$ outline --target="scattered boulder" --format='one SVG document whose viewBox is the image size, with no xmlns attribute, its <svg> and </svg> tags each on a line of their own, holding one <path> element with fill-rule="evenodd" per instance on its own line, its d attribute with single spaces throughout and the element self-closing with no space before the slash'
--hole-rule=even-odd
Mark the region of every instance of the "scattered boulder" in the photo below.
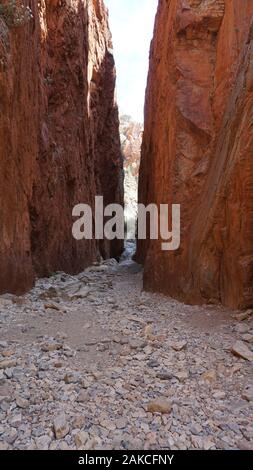
<svg viewBox="0 0 253 470">
<path fill-rule="evenodd" d="M 51 438 L 47 435 L 42 435 L 36 439 L 36 446 L 38 450 L 48 450 L 51 442 Z"/>
<path fill-rule="evenodd" d="M 174 377 L 181 382 L 183 382 L 189 378 L 189 374 L 188 371 L 184 370 L 180 370 L 182 371 L 178 371 L 173 373 L 173 377 Z"/>
<path fill-rule="evenodd" d="M 243 335 L 242 336 L 242 340 L 248 343 L 253 344 L 253 334 L 251 333 L 247 333 Z"/>
<path fill-rule="evenodd" d="M 247 311 L 237 314 L 234 316 L 237 321 L 244 321 L 249 319 L 253 314 L 253 309 L 248 309 Z"/>
<path fill-rule="evenodd" d="M 76 372 L 67 372 L 65 376 L 64 375 L 64 380 L 66 384 L 79 383 L 81 379 L 80 373 Z"/>
<path fill-rule="evenodd" d="M 211 370 L 204 372 L 201 376 L 202 380 L 212 383 L 216 381 L 217 379 L 217 375 L 215 370 Z"/>
<path fill-rule="evenodd" d="M 171 413 L 172 409 L 172 405 L 170 401 L 165 397 L 159 397 L 149 402 L 147 408 L 148 412 L 155 413 L 167 414 Z"/>
<path fill-rule="evenodd" d="M 89 438 L 89 436 L 88 432 L 83 431 L 76 433 L 74 440 L 75 438 L 75 442 L 76 446 L 78 449 L 84 447 L 87 442 Z"/>
<path fill-rule="evenodd" d="M 85 390 L 81 390 L 78 395 L 77 400 L 77 402 L 82 403 L 86 403 L 89 398 L 88 392 Z"/>
<path fill-rule="evenodd" d="M 248 385 L 250 386 L 247 386 L 244 390 L 242 394 L 242 398 L 250 402 L 253 402 L 253 385 Z"/>
<path fill-rule="evenodd" d="M 16 403 L 19 408 L 24 409 L 28 407 L 29 405 L 29 401 L 26 399 L 20 396 L 19 395 L 16 399 Z"/>
<path fill-rule="evenodd" d="M 242 358 L 251 362 L 252 360 L 253 362 L 253 353 L 244 342 L 240 341 L 237 341 L 232 348 L 232 353 L 236 356 Z"/>
<path fill-rule="evenodd" d="M 60 306 L 54 303 L 46 303 L 45 302 L 44 307 L 47 311 L 48 309 L 53 310 L 60 311 Z"/>
<path fill-rule="evenodd" d="M 142 349 L 146 347 L 147 346 L 147 342 L 141 339 L 137 338 L 131 338 L 129 341 L 129 345 L 131 349 Z"/>
<path fill-rule="evenodd" d="M 53 341 L 51 342 L 49 341 L 44 343 L 41 346 L 41 350 L 44 352 L 53 352 L 62 349 L 63 344 Z"/>
<path fill-rule="evenodd" d="M 180 341 L 178 342 L 172 343 L 171 346 L 175 351 L 179 352 L 185 349 L 186 349 L 187 345 L 187 341 Z"/>
<path fill-rule="evenodd" d="M 66 418 L 65 414 L 61 414 L 54 419 L 53 426 L 54 431 L 56 439 L 62 439 L 68 434 L 70 429 L 68 424 Z"/>
<path fill-rule="evenodd" d="M 239 450 L 246 451 L 252 451 L 253 449 L 253 440 L 249 441 L 245 439 L 241 440 L 237 442 L 237 447 L 238 445 Z"/>
<path fill-rule="evenodd" d="M 6 369 L 11 368 L 16 366 L 17 362 L 18 361 L 10 359 L 6 359 L 1 361 L 0 362 L 0 369 Z"/>
</svg>

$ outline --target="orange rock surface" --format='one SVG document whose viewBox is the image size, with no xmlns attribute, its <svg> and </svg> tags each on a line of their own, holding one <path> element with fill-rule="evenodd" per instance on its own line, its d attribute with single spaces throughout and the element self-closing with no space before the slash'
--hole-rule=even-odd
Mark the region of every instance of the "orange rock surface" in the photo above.
<svg viewBox="0 0 253 470">
<path fill-rule="evenodd" d="M 30 21 L 17 27 L 10 27 L 0 15 L 0 292 L 23 292 L 32 285 L 36 276 L 44 276 L 61 269 L 72 273 L 82 270 L 95 259 L 99 252 L 105 256 L 118 256 L 122 249 L 122 242 L 101 243 L 99 247 L 95 241 L 76 242 L 72 236 L 72 207 L 79 202 L 94 205 L 94 195 L 104 195 L 105 203 L 114 202 L 123 203 L 122 159 L 120 153 L 120 141 L 118 127 L 118 111 L 114 96 L 115 90 L 115 71 L 110 32 L 108 27 L 107 12 L 102 0 L 45 0 L 28 2 L 24 0 L 23 4 L 31 6 L 33 17 Z"/>
<path fill-rule="evenodd" d="M 159 4 L 150 56 L 150 68 L 146 95 L 145 126 L 140 175 L 139 201 L 145 204 L 152 203 L 181 204 L 181 248 L 174 252 L 161 252 L 161 240 L 139 241 L 137 258 L 145 264 L 144 279 L 144 288 L 165 293 L 190 303 L 222 303 L 233 308 L 244 308 L 253 305 L 253 124 L 253 2 L 249 0 L 160 0 Z"/>
</svg>

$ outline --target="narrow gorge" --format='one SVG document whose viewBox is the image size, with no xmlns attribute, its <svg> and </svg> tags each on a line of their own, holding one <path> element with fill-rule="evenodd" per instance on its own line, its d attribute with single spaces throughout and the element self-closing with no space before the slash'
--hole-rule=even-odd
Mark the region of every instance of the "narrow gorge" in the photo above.
<svg viewBox="0 0 253 470">
<path fill-rule="evenodd" d="M 213 450 L 253 450 L 253 159 L 253 0 L 157 0 L 157 11 L 149 59 L 144 124 L 138 121 L 139 109 L 133 118 L 118 103 L 116 73 L 127 73 L 129 57 L 138 69 L 137 42 L 147 37 L 145 29 L 148 18 L 148 0 L 138 0 L 143 24 L 126 16 L 134 14 L 134 1 L 123 0 L 0 0 L 0 453 L 13 450 L 46 451 L 142 451 Z M 176 251 L 162 251 L 160 239 L 143 239 L 138 239 L 138 203 L 145 205 L 178 204 L 181 208 L 181 245 Z M 124 213 L 122 225 L 130 223 L 131 230 L 124 239 L 102 235 L 95 211 L 97 196 L 103 196 L 104 208 L 113 205 Z M 91 209 L 91 228 L 98 237 L 73 237 L 73 208 L 81 204 Z M 112 11 L 119 3 L 122 10 L 116 16 L 118 32 L 127 24 L 127 37 L 119 36 L 125 55 L 120 60 L 111 31 Z M 137 91 L 138 71 L 133 77 L 127 75 L 126 100 L 130 102 L 129 89 Z M 69 452 L 63 456 L 70 469 Z M 138 92 L 130 100 L 137 106 Z M 19 453 L 19 466 L 26 459 Z M 102 222 L 110 217 L 102 213 Z"/>
</svg>

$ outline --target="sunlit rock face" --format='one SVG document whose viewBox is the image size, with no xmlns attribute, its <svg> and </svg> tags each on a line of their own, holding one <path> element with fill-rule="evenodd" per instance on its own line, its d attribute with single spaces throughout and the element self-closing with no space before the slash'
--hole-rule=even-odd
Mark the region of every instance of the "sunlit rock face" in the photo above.
<svg viewBox="0 0 253 470">
<path fill-rule="evenodd" d="M 32 285 L 36 276 L 43 276 L 59 270 L 75 273 L 81 270 L 99 256 L 119 256 L 122 249 L 122 241 L 99 243 L 93 240 L 77 242 L 72 237 L 72 207 L 81 202 L 94 206 L 94 195 L 104 195 L 105 204 L 113 202 L 123 203 L 123 168 L 118 127 L 118 111 L 114 96 L 115 86 L 115 71 L 110 32 L 108 27 L 107 10 L 101 0 L 42 0 L 38 2 L 33 0 L 29 2 L 34 17 L 16 27 L 0 16 L 0 239 L 0 292 L 22 292 Z M 8 4 L 8 0 L 0 3 Z"/>
<path fill-rule="evenodd" d="M 120 131 L 121 143 L 124 165 L 124 193 L 125 215 L 125 220 L 128 227 L 128 239 L 134 239 L 136 234 L 137 211 L 138 189 L 138 180 L 140 161 L 141 148 L 143 131 L 143 124 L 136 122 L 128 115 L 122 115 L 120 118 Z"/>
<path fill-rule="evenodd" d="M 170 1 L 160 0 L 159 4 L 150 56 L 150 67 L 146 97 L 145 124 L 140 173 L 139 201 L 146 204 L 153 202 L 158 203 L 181 204 L 181 248 L 174 252 L 161 252 L 161 241 L 138 242 L 138 259 L 145 264 L 144 285 L 146 289 L 160 291 L 190 303 L 220 302 L 232 308 L 253 306 L 253 161 L 252 157 L 253 141 L 252 119 L 253 115 L 253 35 L 252 30 L 253 2 L 249 0 L 180 0 Z"/>
</svg>

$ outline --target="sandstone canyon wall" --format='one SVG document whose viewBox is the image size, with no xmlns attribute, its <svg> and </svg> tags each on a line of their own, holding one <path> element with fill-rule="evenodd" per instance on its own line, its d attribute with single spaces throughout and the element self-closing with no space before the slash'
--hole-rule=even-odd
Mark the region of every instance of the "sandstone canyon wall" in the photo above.
<svg viewBox="0 0 253 470">
<path fill-rule="evenodd" d="M 174 252 L 161 252 L 161 241 L 139 242 L 137 258 L 145 264 L 144 284 L 147 289 L 163 292 L 190 303 L 220 302 L 233 308 L 245 308 L 253 305 L 253 78 L 253 0 L 160 0 L 159 4 L 150 56 L 150 69 L 146 94 L 145 125 L 140 174 L 139 200 L 143 203 L 158 203 L 181 204 L 181 248 Z"/>
<path fill-rule="evenodd" d="M 122 242 L 101 243 L 99 247 L 95 241 L 76 242 L 72 237 L 72 209 L 75 204 L 86 203 L 94 206 L 94 195 L 104 195 L 105 203 L 116 202 L 123 204 L 123 183 L 117 106 L 115 102 L 115 71 L 110 32 L 108 27 L 107 12 L 102 0 L 22 0 L 23 5 L 30 5 L 33 16 L 31 20 L 18 26 L 11 25 L 0 14 L 0 292 L 23 292 L 32 285 L 36 276 L 43 276 L 59 270 L 75 273 L 82 270 L 96 258 L 100 250 L 104 256 L 119 256 L 122 249 Z M 1 0 L 1 5 L 8 5 L 8 0 Z"/>
</svg>

